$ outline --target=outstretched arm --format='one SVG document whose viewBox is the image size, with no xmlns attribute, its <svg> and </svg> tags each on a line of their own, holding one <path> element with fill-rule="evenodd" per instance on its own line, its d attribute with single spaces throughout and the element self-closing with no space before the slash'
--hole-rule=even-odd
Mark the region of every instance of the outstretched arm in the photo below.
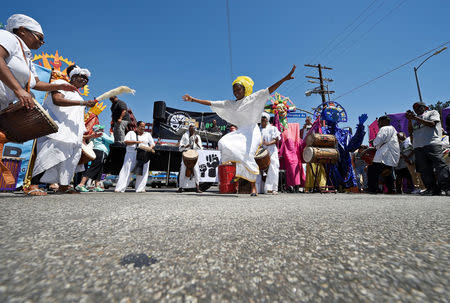
<svg viewBox="0 0 450 303">
<path fill-rule="evenodd" d="M 278 89 L 280 85 L 284 83 L 284 82 L 295 78 L 292 75 L 294 72 L 296 68 L 296 67 L 294 64 L 291 70 L 287 75 L 277 82 L 271 86 L 269 88 L 269 94 L 271 94 Z"/>
<path fill-rule="evenodd" d="M 191 102 L 195 102 L 204 105 L 211 106 L 211 101 L 207 100 L 203 100 L 195 98 L 187 94 L 182 97 L 184 101 Z"/>
<path fill-rule="evenodd" d="M 34 88 L 35 90 L 44 91 L 55 91 L 59 90 L 70 91 L 76 91 L 77 89 L 75 86 L 69 83 L 59 83 L 61 84 L 49 83 L 41 81 L 40 81 L 38 77 L 35 77 L 36 83 L 36 84 Z"/>
</svg>

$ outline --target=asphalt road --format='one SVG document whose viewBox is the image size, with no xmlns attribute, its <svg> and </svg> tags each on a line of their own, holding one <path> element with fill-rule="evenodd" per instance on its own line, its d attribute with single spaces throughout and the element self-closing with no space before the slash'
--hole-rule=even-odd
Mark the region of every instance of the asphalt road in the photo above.
<svg viewBox="0 0 450 303">
<path fill-rule="evenodd" d="M 339 194 L 285 194 L 252 198 L 247 195 L 227 196 L 211 193 L 196 193 L 155 192 L 142 193 L 92 193 L 77 195 L 55 195 L 31 198 L 12 194 L 0 194 L 0 302 L 295 302 L 448 302 L 450 298 L 450 248 L 449 233 L 450 197 L 433 197 Z M 140 268 L 119 264 L 122 257 L 131 253 L 144 253 L 157 259 L 158 263 Z"/>
</svg>

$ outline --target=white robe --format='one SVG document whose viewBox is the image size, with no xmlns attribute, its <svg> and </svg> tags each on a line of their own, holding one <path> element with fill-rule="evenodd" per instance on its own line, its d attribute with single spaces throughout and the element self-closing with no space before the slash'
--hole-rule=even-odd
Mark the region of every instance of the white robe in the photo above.
<svg viewBox="0 0 450 303">
<path fill-rule="evenodd" d="M 37 155 L 33 172 L 33 176 L 37 175 L 45 171 L 44 175 L 41 177 L 40 182 L 47 183 L 57 183 L 61 185 L 69 185 L 77 168 L 78 163 L 81 156 L 81 151 L 83 135 L 86 130 L 84 120 L 84 114 L 85 106 L 58 106 L 53 103 L 52 95 L 50 92 L 44 101 L 43 106 L 54 120 L 58 126 L 58 132 L 42 137 L 37 139 Z M 77 101 L 84 101 L 78 92 L 62 91 L 57 91 L 63 94 L 65 99 Z M 57 84 L 67 82 L 63 80 L 57 80 L 53 82 Z M 80 166 L 77 171 L 82 171 L 84 168 Z"/>
<path fill-rule="evenodd" d="M 186 167 L 182 158 L 181 163 L 179 175 L 179 188 L 196 188 L 197 185 L 199 185 L 200 170 L 199 169 L 199 161 L 197 161 L 193 170 L 195 174 L 191 177 L 185 177 Z M 194 150 L 202 149 L 202 143 L 201 139 L 199 135 L 194 135 L 198 138 L 198 143 L 195 143 L 195 136 L 189 137 L 189 130 L 183 134 L 183 135 L 180 141 L 180 150 L 183 151 L 187 149 L 181 146 L 190 145 L 190 149 L 196 149 Z"/>
<path fill-rule="evenodd" d="M 274 145 L 264 146 L 268 151 L 270 155 L 270 165 L 267 172 L 266 181 L 262 182 L 261 176 L 257 178 L 258 187 L 260 193 L 266 193 L 269 191 L 278 191 L 279 169 L 280 164 L 279 162 L 278 149 L 275 143 Z M 273 140 L 277 138 L 281 140 L 281 134 L 278 129 L 270 124 L 268 124 L 265 128 L 261 128 L 261 132 L 262 140 L 268 142 Z"/>
<path fill-rule="evenodd" d="M 259 168 L 254 158 L 257 150 L 261 143 L 261 134 L 257 124 L 260 120 L 266 101 L 270 98 L 269 89 L 262 89 L 240 100 L 212 101 L 211 107 L 212 111 L 216 112 L 219 116 L 228 122 L 237 126 L 239 130 L 227 134 L 220 139 L 218 143 L 219 150 L 221 151 L 221 163 L 230 162 L 236 162 L 236 176 L 247 180 L 254 183 L 259 173 Z"/>
</svg>

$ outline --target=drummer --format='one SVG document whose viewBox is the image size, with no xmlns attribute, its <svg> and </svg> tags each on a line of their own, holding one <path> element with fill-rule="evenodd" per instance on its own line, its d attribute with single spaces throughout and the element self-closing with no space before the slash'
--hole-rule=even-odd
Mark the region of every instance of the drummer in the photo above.
<svg viewBox="0 0 450 303">
<path fill-rule="evenodd" d="M 186 167 L 184 163 L 183 159 L 181 159 L 181 163 L 179 175 L 179 186 L 178 193 L 182 193 L 183 189 L 192 188 L 196 188 L 196 193 L 201 193 L 199 186 L 199 180 L 200 174 L 199 163 L 198 159 L 193 169 L 193 176 L 189 177 L 186 177 Z M 180 141 L 179 149 L 183 152 L 189 149 L 198 150 L 203 149 L 201 140 L 200 135 L 196 134 L 196 130 L 194 124 L 190 124 L 188 131 L 184 133 Z"/>
<path fill-rule="evenodd" d="M 17 101 L 21 102 L 26 108 L 34 108 L 34 102 L 30 93 L 29 88 L 41 91 L 72 91 L 77 90 L 75 86 L 69 83 L 47 83 L 39 80 L 35 69 L 31 59 L 32 55 L 30 49 L 39 49 L 44 43 L 44 36 L 43 31 L 39 23 L 31 17 L 20 14 L 15 14 L 8 18 L 6 26 L 6 30 L 0 30 L 0 110 Z"/>
<path fill-rule="evenodd" d="M 68 187 L 77 169 L 77 166 L 81 156 L 82 150 L 83 135 L 85 131 L 84 115 L 85 107 L 93 107 L 97 102 L 92 100 L 84 101 L 77 91 L 70 92 L 60 90 L 51 92 L 44 101 L 43 106 L 48 112 L 58 126 L 58 132 L 42 137 L 37 140 L 37 154 L 34 166 L 33 175 L 30 188 L 25 192 L 30 195 L 45 195 L 46 193 L 39 189 L 38 183 L 59 183 L 58 193 L 79 193 Z M 71 65 L 66 69 L 70 79 L 70 84 L 78 89 L 84 87 L 87 83 L 91 75 L 89 70 L 81 68 L 75 65 Z M 54 82 L 56 84 L 69 84 L 66 80 L 59 79 Z M 83 171 L 84 167 L 79 166 L 78 170 Z"/>
<path fill-rule="evenodd" d="M 245 179 L 251 183 L 251 196 L 257 196 L 257 192 L 255 184 L 256 178 L 259 174 L 259 168 L 254 158 L 256 152 L 261 143 L 261 134 L 257 125 L 259 121 L 266 102 L 274 91 L 282 84 L 286 81 L 293 79 L 292 75 L 295 70 L 295 64 L 289 73 L 280 80 L 268 88 L 256 92 L 252 94 L 254 82 L 250 77 L 243 76 L 238 77 L 233 83 L 233 93 L 237 100 L 215 101 L 201 100 L 188 95 L 183 96 L 184 100 L 210 106 L 212 110 L 229 123 L 235 124 L 238 128 L 237 131 L 229 133 L 221 138 L 218 144 L 221 154 L 223 163 L 230 161 L 236 163 L 236 177 Z"/>
<path fill-rule="evenodd" d="M 279 160 L 277 144 L 281 138 L 280 136 L 281 134 L 277 128 L 269 123 L 270 115 L 263 111 L 261 119 L 261 135 L 263 143 L 263 147 L 269 151 L 270 157 L 270 165 L 268 169 L 266 179 L 261 189 L 260 188 L 260 192 L 276 195 L 278 192 L 279 168 Z M 261 177 L 258 177 L 257 180 L 261 181 Z"/>
<path fill-rule="evenodd" d="M 137 154 L 138 145 L 143 145 L 154 149 L 155 144 L 152 136 L 149 132 L 145 132 L 145 122 L 141 121 L 138 121 L 136 131 L 129 131 L 126 135 L 124 139 L 124 143 L 126 144 L 126 152 L 122 168 L 119 174 L 119 176 L 115 190 L 116 193 L 125 192 L 126 188 L 128 185 L 130 176 L 132 171 L 135 167 L 137 162 L 136 158 Z M 149 167 L 150 162 L 146 162 L 143 166 L 142 175 L 136 175 L 135 190 L 138 193 L 145 192 L 145 189 L 148 177 Z"/>
</svg>

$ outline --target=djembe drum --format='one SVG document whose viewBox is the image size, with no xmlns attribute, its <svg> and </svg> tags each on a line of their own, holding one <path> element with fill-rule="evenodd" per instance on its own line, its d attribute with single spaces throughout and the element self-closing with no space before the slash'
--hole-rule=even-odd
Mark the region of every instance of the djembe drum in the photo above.
<svg viewBox="0 0 450 303">
<path fill-rule="evenodd" d="M 367 163 L 369 165 L 371 165 L 375 156 L 376 152 L 376 148 L 372 147 L 366 149 L 361 152 L 361 159 Z"/>
<path fill-rule="evenodd" d="M 261 148 L 257 151 L 257 152 L 254 158 L 259 167 L 260 171 L 267 171 L 270 165 L 270 154 L 267 149 Z"/>
<path fill-rule="evenodd" d="M 329 163 L 333 164 L 338 162 L 339 158 L 339 154 L 337 149 L 331 148 L 308 147 L 306 147 L 303 152 L 303 159 L 308 163 L 318 163 L 325 164 Z"/>
<path fill-rule="evenodd" d="M 335 147 L 337 143 L 336 137 L 333 135 L 314 133 L 306 137 L 306 144 L 307 146 L 320 147 L 331 148 L 335 148 Z"/>
<path fill-rule="evenodd" d="M 82 143 L 82 153 L 78 164 L 86 164 L 91 161 L 95 160 L 96 156 L 96 155 L 93 149 L 93 142 L 90 142 L 90 143 L 86 145 L 87 144 Z"/>
<path fill-rule="evenodd" d="M 7 185 L 14 184 L 15 179 L 9 170 L 1 161 L 3 150 L 3 145 L 8 142 L 16 142 L 20 143 L 50 134 L 58 131 L 58 127 L 52 118 L 48 114 L 41 105 L 34 100 L 35 104 L 34 109 L 27 109 L 19 102 L 12 104 L 0 111 L 0 170 L 2 179 Z"/>
<path fill-rule="evenodd" d="M 190 149 L 191 150 L 187 150 L 182 153 L 183 163 L 185 164 L 186 168 L 185 176 L 187 177 L 191 177 L 193 175 L 194 171 L 195 170 L 193 170 L 198 160 L 198 153 L 196 150 Z"/>
</svg>

